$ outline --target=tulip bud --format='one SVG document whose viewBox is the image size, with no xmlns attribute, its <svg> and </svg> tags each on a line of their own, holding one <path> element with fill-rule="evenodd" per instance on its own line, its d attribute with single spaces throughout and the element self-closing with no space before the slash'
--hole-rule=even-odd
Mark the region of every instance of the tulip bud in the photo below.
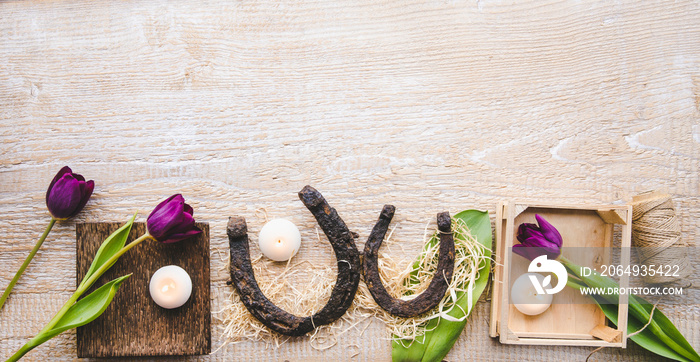
<svg viewBox="0 0 700 362">
<path fill-rule="evenodd" d="M 48 210 L 55 219 L 64 220 L 73 217 L 83 209 L 92 194 L 94 187 L 94 182 L 90 180 L 86 182 L 84 177 L 79 174 L 73 173 L 69 167 L 65 166 L 55 176 L 47 190 L 46 197 L 46 202 Z"/>
<path fill-rule="evenodd" d="M 193 217 L 193 209 L 190 205 L 186 204 L 181 194 L 176 194 L 161 202 L 151 213 L 147 219 L 147 230 L 150 235 L 157 240 L 164 243 L 171 243 L 183 240 L 201 233 L 202 231 L 195 226 L 195 221 Z"/>
<path fill-rule="evenodd" d="M 513 252 L 522 256 L 530 260 L 542 255 L 546 255 L 550 259 L 555 259 L 560 255 L 563 242 L 561 235 L 556 228 L 539 215 L 535 215 L 538 225 L 530 223 L 523 223 L 519 226 L 516 238 L 521 244 L 513 245 Z"/>
</svg>

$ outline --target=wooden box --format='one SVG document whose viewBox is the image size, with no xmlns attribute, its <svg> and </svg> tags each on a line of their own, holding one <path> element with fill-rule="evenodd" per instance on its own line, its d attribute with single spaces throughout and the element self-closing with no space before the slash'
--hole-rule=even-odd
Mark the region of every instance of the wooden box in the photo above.
<svg viewBox="0 0 700 362">
<path fill-rule="evenodd" d="M 521 313 L 510 303 L 510 276 L 526 272 L 530 261 L 511 252 L 512 246 L 518 244 L 516 237 L 518 226 L 522 223 L 536 223 L 535 214 L 539 214 L 556 227 L 564 240 L 563 255 L 579 265 L 599 268 L 602 264 L 610 262 L 610 255 L 595 255 L 601 250 L 611 251 L 613 246 L 620 247 L 620 265 L 629 265 L 630 255 L 632 206 L 622 205 L 579 206 L 549 205 L 508 202 L 499 204 L 496 214 L 496 240 L 494 282 L 492 294 L 490 337 L 499 337 L 500 342 L 506 344 L 587 346 L 626 347 L 627 331 L 627 295 L 620 296 L 619 313 L 619 324 L 616 329 L 607 319 L 595 302 L 569 286 L 554 296 L 556 301 L 544 313 L 534 316 L 528 316 Z M 567 255 L 566 247 L 591 247 L 591 253 L 571 253 L 585 255 Z M 620 244 L 612 244 L 616 224 L 620 225 Z M 628 276 L 623 275 L 619 280 L 621 288 L 629 285 Z M 581 257 L 588 260 L 573 260 Z"/>
</svg>

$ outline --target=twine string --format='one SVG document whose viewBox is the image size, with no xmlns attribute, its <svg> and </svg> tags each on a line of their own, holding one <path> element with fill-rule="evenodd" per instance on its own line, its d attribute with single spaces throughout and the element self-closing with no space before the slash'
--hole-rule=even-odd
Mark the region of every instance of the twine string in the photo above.
<svg viewBox="0 0 700 362">
<path fill-rule="evenodd" d="M 692 268 L 687 252 L 688 243 L 681 238 L 681 232 L 680 223 L 676 214 L 670 194 L 654 194 L 646 193 L 639 195 L 641 200 L 633 203 L 632 245 L 638 248 L 640 264 L 655 268 L 662 266 L 664 269 L 671 268 L 670 272 L 647 274 L 644 278 L 645 282 L 652 284 L 673 283 L 690 275 Z M 677 270 L 677 276 L 672 275 Z"/>
</svg>

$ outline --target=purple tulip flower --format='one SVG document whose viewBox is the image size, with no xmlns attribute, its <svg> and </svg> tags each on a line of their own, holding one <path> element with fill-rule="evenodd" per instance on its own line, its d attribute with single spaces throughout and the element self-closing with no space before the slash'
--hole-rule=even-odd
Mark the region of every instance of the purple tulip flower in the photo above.
<svg viewBox="0 0 700 362">
<path fill-rule="evenodd" d="M 55 176 L 46 192 L 46 201 L 47 207 L 54 219 L 63 220 L 73 217 L 83 209 L 92 194 L 94 187 L 94 183 L 92 180 L 86 181 L 82 175 L 74 173 L 68 166 L 64 166 Z"/>
<path fill-rule="evenodd" d="M 517 234 L 517 239 L 521 244 L 513 245 L 513 252 L 522 256 L 530 260 L 542 255 L 547 255 L 548 259 L 555 259 L 560 255 L 563 242 L 561 235 L 556 228 L 539 215 L 535 215 L 538 224 L 527 223 L 523 223 L 519 226 Z"/>
<path fill-rule="evenodd" d="M 195 221 L 193 217 L 193 208 L 187 204 L 181 194 L 176 194 L 161 202 L 151 213 L 147 219 L 147 229 L 149 234 L 158 241 L 165 243 L 171 243 L 180 241 L 199 234 L 203 231 L 195 226 Z"/>
</svg>

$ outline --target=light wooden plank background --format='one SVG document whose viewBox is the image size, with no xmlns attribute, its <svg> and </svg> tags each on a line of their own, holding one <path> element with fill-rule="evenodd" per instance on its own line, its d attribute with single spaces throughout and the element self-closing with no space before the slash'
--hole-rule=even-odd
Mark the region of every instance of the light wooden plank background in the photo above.
<svg viewBox="0 0 700 362">
<path fill-rule="evenodd" d="M 257 233 L 263 222 L 256 210 L 265 206 L 270 216 L 287 216 L 302 226 L 305 240 L 315 238 L 314 221 L 295 195 L 307 182 L 319 189 L 353 229 L 365 239 L 384 202 L 397 205 L 397 236 L 405 240 L 407 259 L 416 253 L 424 224 L 441 210 L 492 209 L 502 199 L 579 203 L 627 202 L 637 192 L 662 188 L 673 194 L 685 239 L 697 244 L 700 230 L 700 4 L 696 1 L 429 1 L 105 1 L 1 1 L 0 5 L 0 285 L 3 289 L 49 220 L 44 203 L 44 191 L 56 171 L 65 164 L 97 182 L 94 197 L 76 219 L 57 225 L 0 314 L 0 358 L 6 358 L 44 325 L 72 292 L 75 282 L 75 221 L 123 221 L 137 209 L 142 220 L 159 200 L 180 191 L 194 207 L 197 220 L 211 223 L 213 311 L 219 310 L 231 288 L 221 255 L 227 248 L 225 225 L 228 216 L 239 213 L 249 218 L 251 233 Z M 303 338 L 274 349 L 252 342 L 224 347 L 213 355 L 182 360 L 389 360 L 390 348 L 383 326 L 376 321 L 363 335 L 348 333 L 331 349 L 316 352 Z M 481 301 L 448 359 L 453 360 L 583 360 L 591 348 L 504 346 L 488 337 L 489 301 Z M 30 353 L 26 360 L 61 361 L 75 359 L 75 333 L 70 331 Z M 663 309 L 696 348 L 700 348 L 700 308 L 692 307 Z M 598 361 L 657 360 L 634 345 L 626 350 L 603 350 L 593 359 Z M 330 247 L 308 246 L 296 257 L 328 264 Z M 218 321 L 213 328 L 213 348 L 222 346 Z"/>
</svg>

